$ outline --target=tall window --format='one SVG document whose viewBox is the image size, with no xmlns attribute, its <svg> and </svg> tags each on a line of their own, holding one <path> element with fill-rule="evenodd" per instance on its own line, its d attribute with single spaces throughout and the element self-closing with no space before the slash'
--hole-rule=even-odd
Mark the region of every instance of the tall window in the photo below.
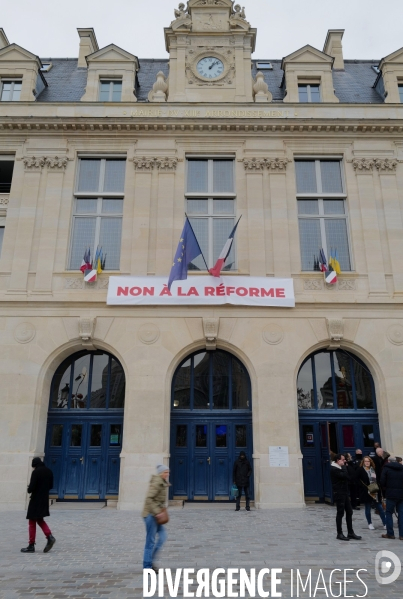
<svg viewBox="0 0 403 599">
<path fill-rule="evenodd" d="M 22 85 L 22 80 L 2 80 L 0 86 L 1 84 L 1 92 L 0 101 L 16 101 L 20 100 L 20 97 Z"/>
<path fill-rule="evenodd" d="M 123 199 L 126 159 L 92 159 L 80 159 L 77 190 L 75 194 L 75 205 L 71 243 L 70 264 L 69 269 L 74 270 L 79 270 L 86 247 L 90 247 L 92 258 L 98 246 L 102 246 L 106 270 L 118 270 L 120 266 L 121 234 L 123 210 Z"/>
<path fill-rule="evenodd" d="M 299 98 L 299 102 L 304 103 L 314 103 L 321 102 L 320 89 L 320 84 L 299 84 L 298 86 Z"/>
<path fill-rule="evenodd" d="M 14 157 L 0 156 L 0 194 L 9 194 L 10 192 L 13 172 L 14 166 Z"/>
<path fill-rule="evenodd" d="M 100 85 L 99 100 L 102 102 L 121 102 L 122 86 L 122 80 L 101 80 Z"/>
<path fill-rule="evenodd" d="M 339 263 L 342 271 L 351 271 L 351 266 L 348 236 L 348 222 L 347 209 L 343 185 L 340 160 L 297 160 L 295 164 L 296 168 L 296 180 L 302 271 L 309 271 L 316 270 L 320 249 L 323 248 L 327 259 L 337 253 Z"/>
<path fill-rule="evenodd" d="M 403 103 L 403 84 L 399 84 L 398 87 L 399 92 L 400 102 Z"/>
<path fill-rule="evenodd" d="M 234 159 L 187 159 L 187 177 L 186 208 L 189 219 L 209 267 L 214 265 L 235 223 L 236 208 L 235 203 L 234 180 Z M 234 243 L 224 269 L 228 271 L 236 269 Z M 189 265 L 189 269 L 198 270 L 205 270 L 206 266 L 202 258 L 198 257 Z"/>
</svg>

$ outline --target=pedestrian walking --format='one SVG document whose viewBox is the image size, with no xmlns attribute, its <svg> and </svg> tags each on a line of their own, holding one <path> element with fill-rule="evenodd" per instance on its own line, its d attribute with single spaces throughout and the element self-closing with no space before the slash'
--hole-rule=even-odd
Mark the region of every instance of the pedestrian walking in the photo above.
<svg viewBox="0 0 403 599">
<path fill-rule="evenodd" d="M 330 474 L 332 484 L 334 501 L 336 503 L 337 511 L 336 519 L 337 535 L 337 540 L 350 541 L 351 539 L 360 540 L 362 537 L 355 534 L 353 529 L 352 518 L 353 511 L 351 505 L 349 494 L 349 478 L 347 468 L 345 464 L 346 460 L 344 454 L 337 454 L 334 461 L 331 463 Z M 343 535 L 342 524 L 344 513 L 346 517 L 347 531 L 347 536 Z"/>
<path fill-rule="evenodd" d="M 168 480 L 170 471 L 168 467 L 164 465 L 158 465 L 156 468 L 157 474 L 151 477 L 142 514 L 145 522 L 146 532 L 146 537 L 143 561 L 143 568 L 158 571 L 155 562 L 157 555 L 167 539 L 167 534 L 163 523 L 160 523 L 162 519 L 162 514 L 166 511 L 167 491 L 169 485 Z M 163 519 L 164 523 L 168 520 Z M 158 540 L 155 539 L 158 534 Z"/>
<path fill-rule="evenodd" d="M 46 553 L 50 551 L 56 541 L 55 537 L 53 536 L 49 527 L 44 520 L 45 517 L 49 517 L 49 492 L 53 487 L 53 474 L 51 470 L 47 468 L 39 457 L 34 457 L 31 463 L 33 470 L 27 491 L 31 494 L 26 518 L 29 520 L 29 543 L 27 547 L 20 550 L 24 553 L 35 553 L 36 524 L 41 528 L 47 539 L 47 543 L 43 551 Z"/>
<path fill-rule="evenodd" d="M 235 461 L 233 469 L 233 483 L 237 486 L 238 490 L 238 495 L 236 499 L 236 511 L 240 511 L 240 501 L 243 489 L 244 490 L 246 503 L 246 510 L 250 512 L 250 497 L 249 490 L 250 478 L 252 471 L 251 465 L 244 451 L 241 451 L 237 460 Z"/>
<path fill-rule="evenodd" d="M 373 503 L 375 503 L 384 528 L 386 529 L 386 517 L 382 505 L 378 497 L 379 487 L 377 483 L 374 461 L 367 455 L 362 461 L 360 466 L 357 471 L 357 480 L 359 484 L 360 502 L 365 505 L 365 514 L 369 529 L 374 531 L 375 527 L 372 523 L 371 508 Z"/>
<path fill-rule="evenodd" d="M 386 464 L 384 465 L 381 476 L 381 487 L 385 490 L 386 504 L 386 526 L 387 532 L 381 536 L 387 539 L 395 539 L 393 524 L 393 514 L 396 508 L 398 519 L 399 539 L 403 541 L 403 465 L 397 462 L 395 456 L 390 455 Z"/>
</svg>

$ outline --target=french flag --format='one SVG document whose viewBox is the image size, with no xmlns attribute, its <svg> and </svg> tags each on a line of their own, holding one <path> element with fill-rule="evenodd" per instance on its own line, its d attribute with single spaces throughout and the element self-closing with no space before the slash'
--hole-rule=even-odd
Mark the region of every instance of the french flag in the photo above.
<svg viewBox="0 0 403 599">
<path fill-rule="evenodd" d="M 235 226 L 231 232 L 228 239 L 225 244 L 216 263 L 213 268 L 208 271 L 211 275 L 215 277 L 219 277 L 222 269 L 231 250 L 234 239 L 235 233 L 241 217 L 240 217 L 237 222 Z"/>
<path fill-rule="evenodd" d="M 319 254 L 319 265 L 320 271 L 324 272 L 328 271 L 327 261 L 326 258 L 323 248 L 321 248 Z"/>
<path fill-rule="evenodd" d="M 89 249 L 85 251 L 83 258 L 82 263 L 80 267 L 80 271 L 84 274 L 88 269 L 92 269 L 90 248 L 87 248 Z"/>
<path fill-rule="evenodd" d="M 86 270 L 84 273 L 84 281 L 88 283 L 97 281 L 97 269 L 93 269 L 91 266 L 90 269 Z"/>
</svg>

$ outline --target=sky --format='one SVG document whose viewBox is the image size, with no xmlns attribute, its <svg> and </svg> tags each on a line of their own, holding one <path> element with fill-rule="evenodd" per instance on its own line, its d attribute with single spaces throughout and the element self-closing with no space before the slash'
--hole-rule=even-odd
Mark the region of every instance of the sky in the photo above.
<svg viewBox="0 0 403 599">
<path fill-rule="evenodd" d="M 175 0 L 68 0 L 64 2 L 51 0 L 3 0 L 3 8 L 0 12 L 0 24 L 11 43 L 16 43 L 42 58 L 77 57 L 79 42 L 77 27 L 93 27 L 100 49 L 112 42 L 140 58 L 166 58 L 163 29 L 174 19 L 174 9 L 180 3 Z M 255 58 L 280 59 L 307 44 L 322 50 L 328 29 L 344 29 L 343 50 L 345 59 L 380 59 L 403 46 L 403 0 L 309 0 L 242 0 L 248 21 L 258 30 Z"/>
</svg>

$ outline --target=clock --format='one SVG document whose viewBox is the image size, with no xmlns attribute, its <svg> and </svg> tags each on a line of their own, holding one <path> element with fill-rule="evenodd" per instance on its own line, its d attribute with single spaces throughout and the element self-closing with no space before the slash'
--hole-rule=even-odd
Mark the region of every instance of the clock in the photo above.
<svg viewBox="0 0 403 599">
<path fill-rule="evenodd" d="M 224 65 L 222 61 L 215 57 L 209 56 L 203 58 L 198 62 L 196 67 L 198 74 L 207 79 L 215 79 L 222 75 L 224 71 Z"/>
</svg>

